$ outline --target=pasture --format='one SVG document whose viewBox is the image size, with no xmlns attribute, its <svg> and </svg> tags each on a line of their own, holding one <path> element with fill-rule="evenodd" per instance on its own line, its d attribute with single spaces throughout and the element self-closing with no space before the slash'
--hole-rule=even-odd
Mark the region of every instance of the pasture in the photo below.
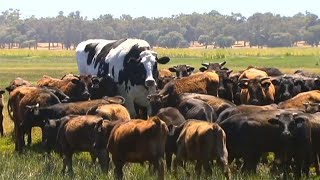
<svg viewBox="0 0 320 180">
<path fill-rule="evenodd" d="M 160 68 L 166 68 L 178 64 L 187 64 L 199 68 L 202 62 L 217 62 L 228 61 L 225 66 L 236 71 L 246 68 L 248 65 L 259 66 L 276 67 L 286 73 L 292 73 L 299 68 L 317 73 L 320 73 L 319 63 L 320 59 L 320 49 L 316 48 L 280 48 L 278 49 L 242 49 L 214 50 L 158 49 L 160 56 L 165 55 L 171 57 L 171 62 L 165 65 L 161 65 Z M 59 155 L 54 153 L 51 160 L 46 157 L 40 142 L 40 134 L 39 129 L 34 128 L 33 133 L 33 145 L 27 149 L 25 153 L 21 155 L 14 153 L 14 143 L 11 136 L 13 125 L 7 114 L 6 108 L 4 108 L 4 124 L 6 137 L 0 139 L 0 179 L 69 179 L 70 177 L 66 175 L 61 175 L 60 171 L 62 167 L 62 160 Z M 50 76 L 59 78 L 68 73 L 77 73 L 77 68 L 74 51 L 50 51 L 42 50 L 38 51 L 20 50 L 0 50 L 0 86 L 3 90 L 13 78 L 20 77 L 34 83 L 45 74 Z M 73 164 L 75 173 L 74 179 L 113 179 L 113 171 L 109 171 L 108 175 L 102 174 L 98 165 L 92 166 L 89 154 L 82 153 L 75 156 Z M 148 179 L 155 177 L 149 173 L 148 164 L 143 166 L 137 165 L 127 165 L 124 170 L 126 179 Z M 234 179 L 273 179 L 277 178 L 270 174 L 270 169 L 268 165 L 260 165 L 258 174 L 250 175 L 232 171 Z M 195 179 L 196 177 L 193 171 L 193 165 L 188 163 L 187 168 L 191 175 L 189 176 L 181 170 L 178 175 L 179 179 Z M 212 176 L 216 179 L 222 179 L 225 177 L 217 167 Z M 166 179 L 175 179 L 172 173 L 166 173 Z M 8 97 L 7 92 L 5 95 L 5 104 Z"/>
</svg>

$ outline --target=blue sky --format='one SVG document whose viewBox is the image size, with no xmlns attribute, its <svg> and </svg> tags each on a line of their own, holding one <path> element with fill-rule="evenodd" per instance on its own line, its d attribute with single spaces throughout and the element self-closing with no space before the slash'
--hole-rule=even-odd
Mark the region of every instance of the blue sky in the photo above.
<svg viewBox="0 0 320 180">
<path fill-rule="evenodd" d="M 82 16 L 86 16 L 90 19 L 95 18 L 103 14 L 111 14 L 115 17 L 119 17 L 123 14 L 128 14 L 134 17 L 146 16 L 147 17 L 168 17 L 182 13 L 189 14 L 193 12 L 204 13 L 212 10 L 216 10 L 222 14 L 229 15 L 233 12 L 236 13 L 240 13 L 247 17 L 257 12 L 269 12 L 282 15 L 283 16 L 292 16 L 299 12 L 305 13 L 306 10 L 320 16 L 320 0 L 240 0 L 159 0 L 155 1 L 149 0 L 88 0 L 49 0 L 0 0 L 0 12 L 11 8 L 20 10 L 23 18 L 29 17 L 34 14 L 37 17 L 55 17 L 61 9 L 67 16 L 70 12 L 79 10 Z"/>
</svg>

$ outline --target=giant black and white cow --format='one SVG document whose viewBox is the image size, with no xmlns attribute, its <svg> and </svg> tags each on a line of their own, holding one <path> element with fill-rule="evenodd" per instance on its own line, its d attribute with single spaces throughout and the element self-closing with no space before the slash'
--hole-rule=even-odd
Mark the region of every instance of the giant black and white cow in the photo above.
<svg viewBox="0 0 320 180">
<path fill-rule="evenodd" d="M 136 117 L 136 113 L 134 107 L 135 103 L 140 106 L 148 108 L 148 113 L 151 113 L 149 102 L 146 97 L 150 94 L 154 94 L 156 89 L 156 81 L 158 77 L 158 72 L 157 63 L 165 64 L 171 60 L 167 57 L 158 58 L 156 52 L 152 50 L 148 42 L 140 39 L 131 39 L 109 40 L 96 40 L 92 39 L 80 43 L 76 48 L 78 67 L 80 75 L 96 75 L 99 77 L 104 77 L 109 76 L 117 83 L 119 94 L 126 99 L 125 104 L 130 113 L 131 117 Z"/>
</svg>

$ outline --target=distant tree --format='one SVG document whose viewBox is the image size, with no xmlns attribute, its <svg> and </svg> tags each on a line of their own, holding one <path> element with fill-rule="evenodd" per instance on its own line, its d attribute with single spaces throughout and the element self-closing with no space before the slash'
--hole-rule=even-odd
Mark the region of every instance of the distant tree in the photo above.
<svg viewBox="0 0 320 180">
<path fill-rule="evenodd" d="M 207 46 L 213 43 L 213 38 L 212 38 L 208 35 L 200 35 L 198 39 L 198 42 L 205 45 L 206 50 L 207 48 Z"/>
<path fill-rule="evenodd" d="M 172 48 L 181 47 L 179 46 L 184 44 L 183 43 L 184 39 L 182 34 L 175 31 L 174 32 L 170 32 L 164 36 L 160 36 L 158 40 L 158 45 L 164 47 Z"/>
<path fill-rule="evenodd" d="M 272 33 L 269 38 L 267 43 L 268 47 L 288 47 L 292 46 L 292 36 L 288 33 Z"/>
<path fill-rule="evenodd" d="M 215 45 L 219 46 L 221 48 L 225 48 L 230 47 L 235 43 L 235 39 L 231 36 L 223 36 L 222 34 L 218 36 L 213 40 L 215 41 Z"/>
</svg>

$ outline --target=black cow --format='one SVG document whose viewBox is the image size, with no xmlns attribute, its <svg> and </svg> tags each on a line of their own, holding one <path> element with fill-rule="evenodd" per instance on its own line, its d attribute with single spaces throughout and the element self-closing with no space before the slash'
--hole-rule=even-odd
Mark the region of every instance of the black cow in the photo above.
<svg viewBox="0 0 320 180">
<path fill-rule="evenodd" d="M 175 72 L 176 73 L 176 77 L 179 78 L 186 77 L 190 75 L 191 75 L 191 74 L 194 70 L 195 68 L 189 65 L 186 65 L 182 64 L 184 65 L 176 65 L 172 67 L 169 68 L 169 69 L 171 72 Z"/>
</svg>

